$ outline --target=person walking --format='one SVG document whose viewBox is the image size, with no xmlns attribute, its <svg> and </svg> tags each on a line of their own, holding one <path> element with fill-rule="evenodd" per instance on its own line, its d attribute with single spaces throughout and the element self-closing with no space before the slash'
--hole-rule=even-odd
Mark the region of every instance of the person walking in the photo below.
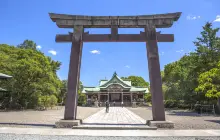
<svg viewBox="0 0 220 140">
<path fill-rule="evenodd" d="M 123 100 L 121 103 L 121 107 L 123 108 Z"/>
<path fill-rule="evenodd" d="M 110 102 L 106 101 L 106 113 L 110 112 L 109 111 L 109 103 Z"/>
</svg>

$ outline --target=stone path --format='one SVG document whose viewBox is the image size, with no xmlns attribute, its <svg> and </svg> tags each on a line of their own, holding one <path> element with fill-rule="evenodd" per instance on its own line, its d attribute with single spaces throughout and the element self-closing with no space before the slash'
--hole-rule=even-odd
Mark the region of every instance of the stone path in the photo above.
<svg viewBox="0 0 220 140">
<path fill-rule="evenodd" d="M 146 124 L 146 120 L 143 119 L 134 113 L 125 108 L 119 107 L 110 107 L 109 112 L 110 113 L 106 113 L 105 110 L 106 109 L 103 109 L 96 113 L 83 120 L 83 124 L 124 124 L 140 124 Z"/>
</svg>

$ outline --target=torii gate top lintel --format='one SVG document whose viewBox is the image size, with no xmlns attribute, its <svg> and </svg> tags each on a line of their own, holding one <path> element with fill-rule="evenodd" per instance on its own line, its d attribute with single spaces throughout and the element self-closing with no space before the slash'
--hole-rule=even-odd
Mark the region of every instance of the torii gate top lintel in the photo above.
<svg viewBox="0 0 220 140">
<path fill-rule="evenodd" d="M 181 15 L 181 12 L 177 12 L 175 13 L 159 14 L 149 15 L 129 16 L 95 16 L 75 15 L 61 14 L 49 13 L 49 15 L 52 21 L 56 23 L 59 28 L 74 28 L 74 26 L 82 26 L 85 28 L 111 28 L 112 26 L 116 26 L 120 28 L 143 28 L 150 24 L 155 26 L 157 28 L 167 28 L 172 26 L 174 21 L 177 21 Z"/>
</svg>

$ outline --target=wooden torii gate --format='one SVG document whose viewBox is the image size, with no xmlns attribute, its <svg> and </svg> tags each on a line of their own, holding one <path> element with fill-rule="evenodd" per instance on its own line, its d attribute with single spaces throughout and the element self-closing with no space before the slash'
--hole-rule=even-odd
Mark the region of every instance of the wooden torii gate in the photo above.
<svg viewBox="0 0 220 140">
<path fill-rule="evenodd" d="M 150 84 L 150 91 L 152 95 L 152 111 L 153 121 L 165 121 L 165 115 L 162 90 L 162 85 L 159 59 L 157 42 L 174 42 L 174 34 L 161 34 L 160 32 L 156 32 L 156 28 L 167 28 L 172 26 L 174 21 L 177 21 L 181 15 L 181 11 L 176 13 L 160 14 L 151 15 L 131 16 L 94 16 L 72 15 L 61 14 L 49 13 L 51 20 L 56 23 L 59 28 L 73 28 L 74 31 L 72 33 L 64 34 L 60 34 L 56 35 L 56 42 L 70 42 L 72 43 L 70 59 L 68 79 L 68 87 L 66 100 L 65 107 L 64 120 L 76 120 L 77 106 L 77 94 L 79 81 L 81 60 L 83 42 L 146 42 L 147 53 L 149 74 Z M 111 28 L 111 34 L 89 34 L 89 32 L 84 32 L 84 28 Z M 118 28 L 143 28 L 146 30 L 144 32 L 140 32 L 140 34 L 118 34 Z"/>
</svg>

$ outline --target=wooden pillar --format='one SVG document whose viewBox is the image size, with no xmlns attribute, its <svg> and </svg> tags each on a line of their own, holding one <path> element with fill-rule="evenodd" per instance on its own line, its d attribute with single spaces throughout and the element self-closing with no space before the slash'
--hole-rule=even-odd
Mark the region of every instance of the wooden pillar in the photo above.
<svg viewBox="0 0 220 140">
<path fill-rule="evenodd" d="M 81 26 L 78 26 L 74 27 L 74 32 L 72 38 L 72 45 L 71 50 L 69 67 L 67 91 L 67 95 L 65 105 L 64 119 L 67 120 L 74 120 L 76 119 L 77 105 L 77 96 L 79 81 L 81 61 L 82 49 L 82 39 L 83 27 Z"/>
<path fill-rule="evenodd" d="M 122 98 L 122 103 L 123 101 L 123 91 L 121 94 Z"/>
<path fill-rule="evenodd" d="M 108 93 L 108 103 L 109 101 L 109 91 Z"/>
<path fill-rule="evenodd" d="M 98 100 L 100 103 L 100 93 L 98 93 Z"/>
<path fill-rule="evenodd" d="M 152 111 L 153 121 L 165 121 L 165 115 L 163 99 L 162 88 L 162 83 L 161 76 L 159 59 L 157 42 L 156 31 L 155 27 L 150 25 L 148 26 L 146 26 L 145 30 L 147 42 L 146 41 L 147 48 L 148 67 L 149 71 L 150 87 L 150 91 L 152 95 Z"/>
<path fill-rule="evenodd" d="M 131 104 L 133 99 L 133 94 L 131 93 L 130 92 L 131 100 Z"/>
</svg>

